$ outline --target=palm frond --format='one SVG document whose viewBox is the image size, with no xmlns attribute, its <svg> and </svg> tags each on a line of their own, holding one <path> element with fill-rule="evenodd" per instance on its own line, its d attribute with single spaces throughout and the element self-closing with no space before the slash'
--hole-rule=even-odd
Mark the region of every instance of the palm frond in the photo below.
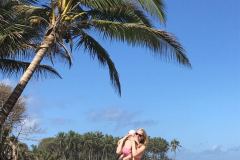
<svg viewBox="0 0 240 160">
<path fill-rule="evenodd" d="M 117 6 L 113 6 L 106 8 L 98 8 L 92 9 L 86 13 L 89 15 L 94 19 L 98 19 L 105 20 L 122 22 L 135 23 L 140 23 L 150 27 L 152 25 L 150 21 L 146 16 L 143 11 L 139 9 L 134 5 L 130 3 L 118 3 L 118 5 Z"/>
<path fill-rule="evenodd" d="M 63 43 L 59 41 L 57 42 L 50 48 L 49 49 L 48 53 L 46 54 L 45 59 L 50 59 L 52 63 L 53 65 L 55 60 L 56 61 L 59 60 L 61 62 L 67 62 L 69 66 L 69 69 L 72 65 L 72 55 L 70 51 L 69 52 L 67 48 Z"/>
<path fill-rule="evenodd" d="M 119 76 L 114 64 L 106 50 L 92 37 L 86 33 L 82 31 L 81 35 L 82 37 L 78 42 L 77 46 L 79 47 L 83 45 L 83 46 L 85 49 L 85 50 L 89 51 L 89 52 L 93 58 L 96 56 L 101 64 L 104 66 L 107 65 L 109 70 L 110 79 L 114 87 L 121 96 L 121 87 L 119 79 Z"/>
<path fill-rule="evenodd" d="M 19 61 L 10 59 L 0 59 L 0 70 L 3 74 L 3 75 L 7 76 L 11 76 L 15 75 L 15 76 L 23 74 L 25 70 L 26 70 L 30 63 L 28 62 Z M 60 74 L 53 68 L 51 66 L 43 65 L 39 65 L 36 70 L 34 74 L 34 77 L 37 78 L 45 78 L 49 76 L 55 77 L 62 78 Z"/>
<path fill-rule="evenodd" d="M 170 49 L 171 59 L 176 59 L 178 63 L 185 65 L 189 67 L 191 67 L 191 66 L 190 62 L 185 53 L 185 51 L 181 44 L 177 41 L 177 38 L 173 35 L 165 31 L 161 30 L 157 30 L 151 29 L 151 31 L 155 33 L 159 38 L 163 45 L 165 42 L 166 52 L 169 48 Z"/>
<path fill-rule="evenodd" d="M 18 4 L 9 4 L 8 8 L 0 8 L 0 56 L 1 58 L 10 59 L 27 60 L 33 57 L 36 53 L 34 51 L 38 44 L 39 45 L 41 41 L 41 35 L 43 35 L 42 31 L 39 28 L 40 25 L 32 27 L 29 20 L 28 22 L 29 16 L 34 17 L 33 13 L 35 14 L 39 14 L 41 10 L 41 8 L 28 5 L 20 4 L 16 3 Z"/>
<path fill-rule="evenodd" d="M 84 6 L 89 8 L 102 9 L 111 7 L 115 6 L 119 5 L 117 4 L 122 2 L 122 0 L 79 0 L 80 4 Z"/>
<path fill-rule="evenodd" d="M 18 4 L 20 5 L 13 6 L 12 8 L 16 13 L 19 18 L 21 23 L 24 24 L 31 24 L 31 21 L 29 20 L 38 19 L 42 21 L 42 22 L 46 22 L 42 24 L 44 25 L 45 25 L 49 23 L 49 13 L 51 12 L 51 8 L 43 7 L 34 6 L 30 5 Z M 41 25 L 42 23 L 38 23 L 38 25 Z"/>
<path fill-rule="evenodd" d="M 166 23 L 166 18 L 165 9 L 164 11 L 165 6 L 163 2 L 163 0 L 137 0 L 140 4 L 144 10 L 145 10 L 149 13 L 154 16 L 157 16 L 160 20 L 161 22 Z"/>
<path fill-rule="evenodd" d="M 22 3 L 29 4 L 36 4 L 40 1 L 38 0 L 18 0 Z"/>
<path fill-rule="evenodd" d="M 30 43 L 24 36 L 23 38 L 24 30 L 29 29 L 31 29 L 27 26 L 16 24 L 11 24 L 7 23 L 7 24 L 0 26 L 5 28 L 3 29 L 1 29 L 0 32 L 0 57 L 7 57 L 12 56 L 14 55 L 10 53 L 16 53 L 17 55 L 16 51 L 23 50 L 30 48 L 31 48 Z"/>
<path fill-rule="evenodd" d="M 107 21 L 99 20 L 92 20 L 91 25 L 95 27 L 105 38 L 115 39 L 120 41 L 125 42 L 134 46 L 137 45 L 143 47 L 145 47 L 150 49 L 156 54 L 170 58 L 172 60 L 177 60 L 178 63 L 188 66 L 190 66 L 190 63 L 184 52 L 185 52 L 183 48 L 180 43 L 176 40 L 176 38 L 167 32 L 159 30 L 158 30 L 145 26 L 132 23 L 123 23 Z"/>
</svg>

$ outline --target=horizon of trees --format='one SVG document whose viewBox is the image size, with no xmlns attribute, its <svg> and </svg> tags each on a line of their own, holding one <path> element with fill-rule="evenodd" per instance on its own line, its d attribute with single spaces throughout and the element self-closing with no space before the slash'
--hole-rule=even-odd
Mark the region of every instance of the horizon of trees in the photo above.
<svg viewBox="0 0 240 160">
<path fill-rule="evenodd" d="M 52 137 L 48 137 L 43 139 L 36 145 L 32 145 L 31 148 L 26 150 L 29 156 L 24 158 L 35 158 L 37 160 L 57 160 L 55 159 L 62 160 L 115 160 L 119 157 L 116 153 L 117 142 L 121 137 L 115 137 L 111 135 L 96 131 L 97 132 L 89 132 L 82 134 L 72 131 L 66 132 L 68 133 L 63 132 L 59 132 L 56 136 Z M 144 155 L 142 160 L 170 160 L 174 159 L 168 156 L 168 152 L 172 151 L 171 141 L 169 142 L 163 138 L 159 137 L 149 137 L 149 141 Z M 178 141 L 178 142 L 180 146 L 180 142 Z"/>
</svg>

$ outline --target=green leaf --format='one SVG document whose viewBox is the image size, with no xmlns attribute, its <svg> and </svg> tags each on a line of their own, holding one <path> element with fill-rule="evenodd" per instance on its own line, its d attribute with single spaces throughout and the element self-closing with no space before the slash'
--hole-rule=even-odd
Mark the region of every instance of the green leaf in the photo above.
<svg viewBox="0 0 240 160">
<path fill-rule="evenodd" d="M 161 30 L 157 30 L 149 27 L 137 24 L 131 23 L 123 23 L 107 21 L 99 20 L 92 20 L 91 25 L 95 27 L 105 38 L 114 39 L 130 44 L 133 46 L 139 46 L 148 48 L 153 51 L 156 55 L 164 56 L 171 60 L 175 60 L 179 63 L 187 66 L 191 66 L 189 61 L 181 44 L 177 41 L 175 37 L 169 33 Z"/>
<path fill-rule="evenodd" d="M 29 62 L 25 62 L 9 59 L 0 59 L 0 71 L 6 76 L 11 76 L 15 75 L 15 76 L 23 74 L 24 72 L 30 64 Z M 53 68 L 51 66 L 43 65 L 39 65 L 36 70 L 34 74 L 35 79 L 36 78 L 45 77 L 52 76 L 62 78 L 58 72 Z"/>
<path fill-rule="evenodd" d="M 166 23 L 166 18 L 165 9 L 164 11 L 165 6 L 163 2 L 163 0 L 137 0 L 140 4 L 144 10 L 145 10 L 152 15 L 158 17 L 159 19 L 162 23 Z"/>
<path fill-rule="evenodd" d="M 82 37 L 79 41 L 78 43 L 78 47 L 82 46 L 90 53 L 93 58 L 97 57 L 99 62 L 104 66 L 107 65 L 109 70 L 110 79 L 113 85 L 116 89 L 120 96 L 121 94 L 121 87 L 119 78 L 118 73 L 113 62 L 110 57 L 106 50 L 92 37 L 86 33 L 82 31 L 81 33 Z"/>
</svg>

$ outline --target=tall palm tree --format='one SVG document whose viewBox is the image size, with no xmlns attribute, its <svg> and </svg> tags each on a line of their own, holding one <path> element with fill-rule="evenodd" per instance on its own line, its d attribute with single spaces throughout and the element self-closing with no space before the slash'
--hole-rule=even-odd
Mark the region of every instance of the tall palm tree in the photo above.
<svg viewBox="0 0 240 160">
<path fill-rule="evenodd" d="M 176 159 L 176 151 L 179 150 L 180 147 L 183 147 L 181 146 L 179 141 L 175 139 L 173 139 L 170 143 L 171 152 L 172 150 L 174 153 L 174 160 Z"/>
<path fill-rule="evenodd" d="M 118 73 L 107 51 L 91 36 L 90 31 L 97 31 L 103 38 L 114 39 L 122 42 L 126 42 L 131 45 L 136 46 L 143 46 L 151 50 L 158 55 L 165 56 L 178 62 L 183 65 L 190 66 L 190 63 L 184 52 L 184 50 L 176 38 L 169 33 L 165 31 L 153 28 L 149 18 L 147 18 L 147 14 L 149 13 L 153 16 L 159 17 L 160 21 L 164 23 L 165 21 L 164 6 L 161 0 L 51 0 L 49 5 L 43 5 L 46 7 L 37 7 L 27 6 L 32 10 L 31 14 L 28 14 L 30 22 L 34 25 L 40 26 L 39 29 L 45 29 L 41 43 L 36 50 L 35 56 L 27 69 L 22 76 L 14 91 L 7 101 L 4 105 L 0 113 L 0 124 L 2 124 L 11 110 L 16 101 L 23 91 L 35 70 L 42 60 L 49 52 L 56 53 L 61 50 L 65 50 L 69 54 L 67 44 L 71 51 L 73 47 L 77 48 L 82 47 L 90 53 L 90 56 L 94 58 L 96 57 L 101 64 L 108 67 L 111 81 L 119 94 L 121 94 L 121 88 Z"/>
</svg>

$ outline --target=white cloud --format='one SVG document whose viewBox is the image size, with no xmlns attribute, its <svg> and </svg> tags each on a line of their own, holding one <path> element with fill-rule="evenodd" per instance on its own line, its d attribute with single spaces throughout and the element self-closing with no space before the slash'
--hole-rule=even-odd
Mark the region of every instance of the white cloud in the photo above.
<svg viewBox="0 0 240 160">
<path fill-rule="evenodd" d="M 38 126 L 39 122 L 39 120 L 35 118 L 26 118 L 25 120 L 24 118 L 23 124 L 23 128 L 27 130 L 28 129 L 33 128 L 37 126 Z"/>
<path fill-rule="evenodd" d="M 236 146 L 238 147 L 233 147 L 228 149 L 229 152 L 240 152 L 240 146 Z"/>
<path fill-rule="evenodd" d="M 38 119 L 42 119 L 43 116 L 44 118 L 43 113 L 44 109 L 47 109 L 45 108 L 44 107 L 44 101 L 41 101 L 40 97 L 39 99 L 38 96 L 31 93 L 31 94 L 26 95 L 28 96 L 22 95 L 24 96 L 24 100 L 26 103 L 27 115 L 31 115 L 31 117 L 37 117 Z"/>
<path fill-rule="evenodd" d="M 39 127 L 40 122 L 39 119 L 35 118 L 31 118 L 29 117 L 27 118 L 26 118 L 20 123 L 14 127 L 13 133 L 15 136 L 19 136 L 20 139 L 26 139 L 30 137 L 28 136 L 33 136 L 35 134 L 41 134 L 46 132 Z"/>
<path fill-rule="evenodd" d="M 13 86 L 15 83 L 11 80 L 7 78 L 6 79 L 0 80 L 0 83 L 7 84 L 5 85 Z"/>
</svg>

